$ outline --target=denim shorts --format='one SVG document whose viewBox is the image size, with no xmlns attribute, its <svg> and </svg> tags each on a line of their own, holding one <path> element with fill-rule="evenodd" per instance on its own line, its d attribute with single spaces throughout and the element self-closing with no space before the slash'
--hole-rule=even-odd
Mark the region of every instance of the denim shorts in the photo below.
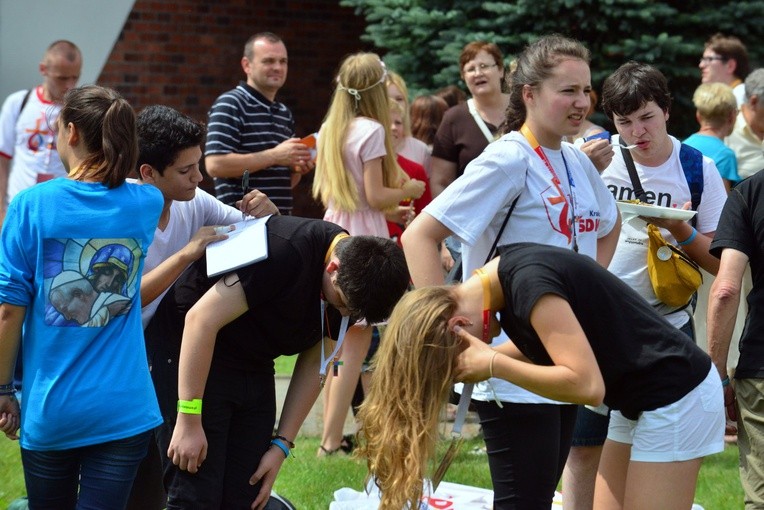
<svg viewBox="0 0 764 510">
<path fill-rule="evenodd" d="M 602 446 L 607 438 L 609 419 L 610 416 L 599 414 L 582 405 L 578 406 L 576 423 L 571 447 L 579 447 Z"/>
</svg>

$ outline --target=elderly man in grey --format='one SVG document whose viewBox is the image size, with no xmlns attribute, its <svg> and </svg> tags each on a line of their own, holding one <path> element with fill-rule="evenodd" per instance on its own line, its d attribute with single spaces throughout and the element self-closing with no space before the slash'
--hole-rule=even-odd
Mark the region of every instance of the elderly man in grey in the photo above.
<svg viewBox="0 0 764 510">
<path fill-rule="evenodd" d="M 743 179 L 750 177 L 764 168 L 764 68 L 759 68 L 750 73 L 745 81 L 745 101 L 741 106 L 733 132 L 725 140 L 725 144 L 733 150 L 737 156 L 739 176 Z"/>
</svg>

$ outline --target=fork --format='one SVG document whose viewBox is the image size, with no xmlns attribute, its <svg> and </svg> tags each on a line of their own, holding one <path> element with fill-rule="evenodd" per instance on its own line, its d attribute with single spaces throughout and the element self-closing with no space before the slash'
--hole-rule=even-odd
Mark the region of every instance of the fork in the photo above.
<svg viewBox="0 0 764 510">
<path fill-rule="evenodd" d="M 611 144 L 612 147 L 617 148 L 621 148 L 621 147 L 625 149 L 630 150 L 638 147 L 638 145 L 636 144 L 631 145 L 623 146 L 619 144 Z"/>
</svg>

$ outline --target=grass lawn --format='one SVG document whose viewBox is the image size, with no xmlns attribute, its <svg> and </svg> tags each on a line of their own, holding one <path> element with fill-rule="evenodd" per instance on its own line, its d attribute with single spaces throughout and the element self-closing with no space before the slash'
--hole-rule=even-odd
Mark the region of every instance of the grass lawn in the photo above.
<svg viewBox="0 0 764 510">
<path fill-rule="evenodd" d="M 326 510 L 333 499 L 334 490 L 344 487 L 362 490 L 366 469 L 364 461 L 339 456 L 317 459 L 315 453 L 319 444 L 319 438 L 298 437 L 294 457 L 285 462 L 275 487 L 276 491 L 292 501 L 299 510 Z M 728 446 L 722 453 L 706 458 L 701 469 L 695 500 L 707 510 L 726 510 L 742 508 L 743 495 L 738 473 L 738 450 L 736 446 Z M 484 453 L 471 453 L 483 444 L 481 440 L 469 440 L 463 444 L 461 451 L 446 475 L 446 481 L 481 487 L 490 488 L 490 477 Z M 12 500 L 25 494 L 20 460 L 18 443 L 0 437 L 0 510 L 5 510 Z M 291 374 L 295 357 L 286 357 L 276 360 L 276 373 L 281 374 Z"/>
<path fill-rule="evenodd" d="M 314 456 L 320 439 L 300 437 L 295 452 L 296 456 L 284 464 L 275 487 L 278 492 L 289 499 L 301 510 L 326 510 L 333 498 L 334 491 L 344 486 L 358 490 L 362 488 L 366 470 L 364 461 L 346 457 L 334 457 L 318 459 Z M 743 495 L 738 476 L 737 465 L 738 447 L 730 446 L 723 452 L 705 459 L 700 474 L 695 501 L 708 510 L 728 510 L 742 507 Z M 470 452 L 483 444 L 479 439 L 464 442 L 461 451 L 448 472 L 445 480 L 479 487 L 490 487 L 490 478 L 484 454 L 475 454 Z M 0 437 L 0 509 L 4 510 L 12 500 L 25 494 L 20 460 L 18 443 Z"/>
</svg>

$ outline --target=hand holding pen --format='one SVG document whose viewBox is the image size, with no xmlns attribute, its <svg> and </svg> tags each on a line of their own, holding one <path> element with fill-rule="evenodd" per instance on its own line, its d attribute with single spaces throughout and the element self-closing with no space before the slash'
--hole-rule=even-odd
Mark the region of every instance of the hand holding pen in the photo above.
<svg viewBox="0 0 764 510">
<path fill-rule="evenodd" d="M 243 174 L 241 188 L 242 186 L 242 194 L 244 198 L 249 189 L 249 181 L 250 177 L 248 168 L 247 170 L 246 168 Z M 242 221 L 246 219 L 246 212 L 242 211 Z"/>
</svg>

